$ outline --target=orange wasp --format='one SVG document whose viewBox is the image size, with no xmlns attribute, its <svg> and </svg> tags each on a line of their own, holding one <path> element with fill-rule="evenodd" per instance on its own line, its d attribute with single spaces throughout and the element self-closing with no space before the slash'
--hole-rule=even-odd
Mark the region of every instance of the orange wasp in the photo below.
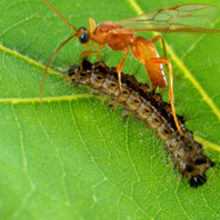
<svg viewBox="0 0 220 220">
<path fill-rule="evenodd" d="M 62 47 L 68 42 L 76 36 L 81 44 L 91 49 L 80 54 L 80 70 L 78 74 L 80 74 L 82 70 L 82 56 L 88 56 L 92 54 L 97 54 L 97 60 L 100 60 L 100 51 L 106 46 L 114 50 L 123 52 L 123 58 L 117 67 L 118 83 L 119 92 L 117 98 L 119 98 L 122 92 L 121 79 L 121 72 L 130 49 L 134 57 L 143 64 L 150 79 L 152 85 L 152 89 L 161 88 L 165 88 L 167 84 L 162 63 L 166 65 L 169 73 L 169 98 L 171 102 L 171 107 L 174 120 L 179 133 L 181 136 L 183 134 L 175 112 L 173 88 L 173 75 L 170 61 L 167 57 L 165 42 L 162 36 L 158 35 L 150 40 L 144 38 L 139 36 L 135 36 L 134 33 L 147 31 L 170 32 L 180 32 L 203 33 L 220 33 L 220 30 L 210 29 L 195 26 L 207 23 L 216 16 L 218 10 L 215 6 L 207 4 L 191 4 L 179 5 L 150 12 L 131 18 L 116 22 L 108 21 L 102 23 L 96 26 L 93 18 L 89 18 L 90 29 L 83 27 L 77 28 L 72 25 L 46 0 L 44 0 L 55 13 L 59 15 L 62 20 L 73 29 L 75 33 L 72 35 L 61 44 L 54 53 L 48 62 L 45 68 L 41 84 L 40 90 L 41 104 L 42 102 L 42 92 L 47 70 L 50 64 Z M 161 40 L 165 57 L 160 57 L 154 44 L 159 40 Z M 96 44 L 99 48 L 92 51 L 92 47 Z M 91 45 L 87 43 L 92 42 Z"/>
</svg>

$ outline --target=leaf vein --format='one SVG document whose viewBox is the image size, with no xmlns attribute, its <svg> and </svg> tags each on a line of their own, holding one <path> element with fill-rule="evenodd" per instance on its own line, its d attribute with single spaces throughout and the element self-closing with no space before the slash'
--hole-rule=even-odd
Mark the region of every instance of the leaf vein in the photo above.
<svg viewBox="0 0 220 220">
<path fill-rule="evenodd" d="M 133 167 L 137 180 L 136 181 L 132 181 L 131 184 L 131 195 L 130 195 L 131 197 L 134 191 L 134 185 L 135 183 L 139 183 L 140 181 L 140 177 L 138 173 L 135 165 L 133 159 L 132 161 L 131 153 L 129 147 L 128 136 L 129 138 L 129 126 L 128 124 L 129 118 L 127 118 L 126 123 L 127 124 L 126 129 L 126 141 L 125 139 L 126 143 L 126 149 L 128 156 L 130 162 L 132 167 Z"/>
<path fill-rule="evenodd" d="M 0 51 L 1 51 L 8 54 L 25 61 L 30 64 L 39 68 L 43 70 L 45 67 L 44 65 L 39 62 L 36 61 L 28 57 L 21 54 L 14 50 L 10 49 L 6 47 L 1 44 L 0 45 Z M 61 77 L 62 75 L 62 74 L 50 68 L 49 67 L 47 73 Z"/>
<path fill-rule="evenodd" d="M 60 153 L 59 147 L 57 147 L 51 139 L 48 133 L 42 123 L 34 107 L 35 118 L 36 117 L 38 121 L 38 123 L 45 136 L 53 148 L 54 150 L 60 166 L 62 174 L 61 177 L 61 183 L 62 185 L 65 198 L 65 205 L 73 211 L 73 213 L 78 215 L 79 216 L 80 216 L 78 212 L 74 209 L 70 202 L 68 197 L 67 188 L 65 180 L 66 172 L 64 166 L 64 164 L 61 158 Z"/>
</svg>

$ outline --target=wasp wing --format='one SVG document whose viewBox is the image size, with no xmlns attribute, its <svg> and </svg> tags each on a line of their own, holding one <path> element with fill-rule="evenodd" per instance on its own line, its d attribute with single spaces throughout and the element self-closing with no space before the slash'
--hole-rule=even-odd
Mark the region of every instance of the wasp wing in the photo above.
<svg viewBox="0 0 220 220">
<path fill-rule="evenodd" d="M 179 5 L 162 9 L 155 11 L 150 12 L 134 17 L 126 19 L 117 22 L 115 23 L 121 24 L 123 28 L 112 31 L 115 32 L 138 32 L 148 31 L 171 32 L 186 32 L 213 33 L 220 32 L 220 30 L 210 29 L 201 27 L 202 25 L 210 22 L 217 15 L 218 11 L 217 7 L 207 4 L 186 4 L 182 5 Z"/>
</svg>

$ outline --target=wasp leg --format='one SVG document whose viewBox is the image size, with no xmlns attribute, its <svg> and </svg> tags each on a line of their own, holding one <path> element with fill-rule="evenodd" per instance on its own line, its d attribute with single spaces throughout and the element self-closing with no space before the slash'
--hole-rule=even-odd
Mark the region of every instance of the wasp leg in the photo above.
<svg viewBox="0 0 220 220">
<path fill-rule="evenodd" d="M 122 92 L 121 77 L 121 71 L 123 67 L 129 51 L 128 47 L 127 49 L 126 47 L 123 51 L 124 55 L 123 58 L 119 64 L 117 68 L 118 84 L 119 91 L 115 102 L 112 109 L 114 111 L 116 108 L 118 104 L 119 98 Z"/>
<path fill-rule="evenodd" d="M 182 130 L 181 130 L 179 122 L 175 111 L 174 101 L 173 86 L 173 76 L 172 69 L 170 61 L 166 58 L 151 58 L 149 59 L 140 61 L 145 64 L 147 63 L 151 63 L 166 64 L 168 69 L 169 77 L 169 98 L 171 103 L 171 107 L 174 121 L 176 125 L 178 131 L 181 136 L 183 135 Z"/>
</svg>

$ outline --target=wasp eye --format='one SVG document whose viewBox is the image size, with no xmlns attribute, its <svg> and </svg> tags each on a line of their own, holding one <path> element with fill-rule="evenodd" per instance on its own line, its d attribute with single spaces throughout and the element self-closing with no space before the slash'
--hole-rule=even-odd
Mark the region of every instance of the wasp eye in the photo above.
<svg viewBox="0 0 220 220">
<path fill-rule="evenodd" d="M 79 40 L 81 44 L 82 43 L 86 43 L 88 40 L 88 34 L 85 32 L 83 32 L 80 36 Z"/>
</svg>

